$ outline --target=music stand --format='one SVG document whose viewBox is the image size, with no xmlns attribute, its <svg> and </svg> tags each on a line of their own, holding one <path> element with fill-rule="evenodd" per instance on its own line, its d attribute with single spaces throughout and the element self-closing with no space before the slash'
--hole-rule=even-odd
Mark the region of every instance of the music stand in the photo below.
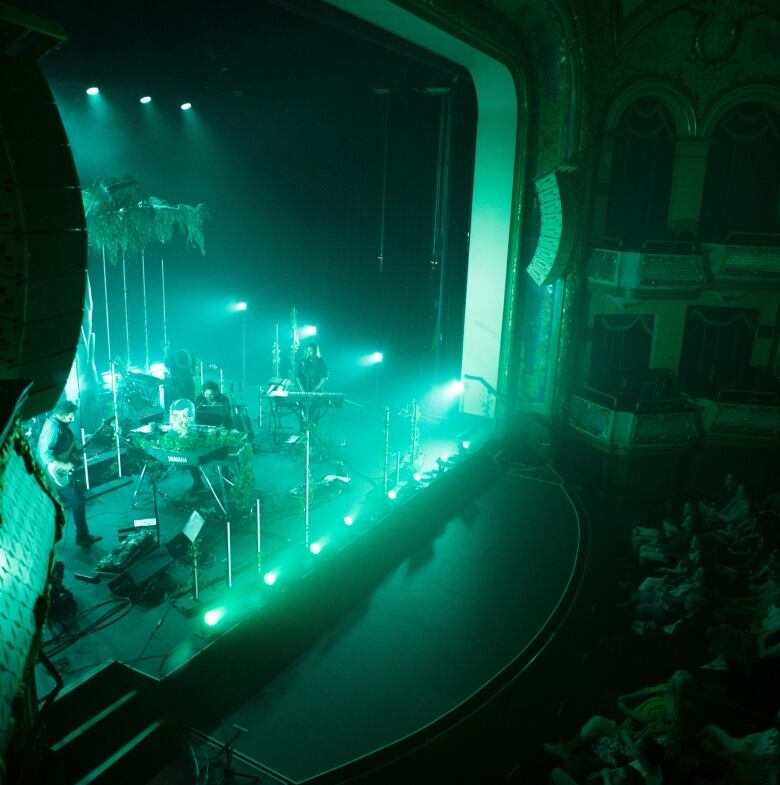
<svg viewBox="0 0 780 785">
<path fill-rule="evenodd" d="M 177 549 L 177 540 L 186 539 L 192 555 L 193 579 L 193 598 L 196 602 L 199 598 L 199 580 L 198 563 L 196 541 L 201 532 L 205 520 L 201 514 L 196 510 L 194 510 L 187 521 L 184 525 L 181 533 L 165 544 L 165 546 L 173 558 L 177 558 L 174 553 Z"/>
</svg>

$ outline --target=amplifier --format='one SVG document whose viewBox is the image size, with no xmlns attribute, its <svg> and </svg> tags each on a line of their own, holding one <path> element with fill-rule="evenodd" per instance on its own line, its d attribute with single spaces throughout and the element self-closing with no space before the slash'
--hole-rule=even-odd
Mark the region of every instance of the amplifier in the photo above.
<svg viewBox="0 0 780 785">
<path fill-rule="evenodd" d="M 117 450 L 107 450 L 88 456 L 87 463 L 89 470 L 90 486 L 94 487 L 103 483 L 116 477 Z M 82 486 L 84 485 L 84 469 L 83 460 L 75 462 L 73 477 L 81 482 Z M 127 454 L 127 448 L 123 446 L 120 450 L 121 458 L 124 464 Z"/>
<path fill-rule="evenodd" d="M 134 563 L 126 570 L 114 578 L 109 582 L 108 587 L 115 595 L 132 599 L 151 581 L 171 566 L 173 559 L 165 549 L 157 549 L 145 557 Z"/>
</svg>

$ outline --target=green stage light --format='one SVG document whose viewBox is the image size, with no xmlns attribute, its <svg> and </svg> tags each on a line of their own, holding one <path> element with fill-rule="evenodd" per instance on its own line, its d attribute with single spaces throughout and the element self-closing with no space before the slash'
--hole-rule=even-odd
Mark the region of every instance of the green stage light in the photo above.
<svg viewBox="0 0 780 785">
<path fill-rule="evenodd" d="M 300 328 L 298 332 L 299 338 L 303 339 L 315 336 L 317 335 L 317 330 L 316 326 L 311 325 L 307 325 Z"/>
<path fill-rule="evenodd" d="M 153 99 L 149 96 L 144 96 L 140 98 L 140 103 L 145 104 L 149 104 L 152 100 Z"/>
<path fill-rule="evenodd" d="M 206 612 L 204 616 L 204 622 L 207 626 L 212 627 L 218 624 L 219 622 L 224 616 L 226 612 L 226 608 L 222 607 L 223 608 L 212 609 Z"/>
<path fill-rule="evenodd" d="M 422 474 L 418 472 L 415 472 L 412 476 L 414 481 L 417 482 L 421 482 L 422 480 Z"/>
<path fill-rule="evenodd" d="M 394 489 L 392 489 L 388 491 L 387 496 L 390 500 L 395 500 L 397 497 L 397 491 Z"/>
<path fill-rule="evenodd" d="M 86 89 L 86 93 L 91 96 L 93 96 L 98 95 L 100 91 L 98 87 L 96 86 L 92 86 Z"/>
<path fill-rule="evenodd" d="M 343 520 L 345 525 L 347 526 L 351 526 L 352 525 L 354 521 L 352 517 L 350 516 L 345 516 Z"/>
<path fill-rule="evenodd" d="M 278 576 L 278 570 L 274 570 L 265 574 L 263 578 L 265 584 L 270 586 L 274 585 L 277 580 Z"/>
<path fill-rule="evenodd" d="M 471 446 L 471 442 L 467 440 L 463 440 L 465 441 L 462 441 L 461 445 L 464 450 L 468 450 Z"/>
<path fill-rule="evenodd" d="M 321 544 L 316 542 L 311 544 L 309 549 L 312 554 L 317 555 L 321 552 L 322 548 Z"/>
<path fill-rule="evenodd" d="M 181 110 L 186 111 L 191 109 L 193 105 L 189 102 L 184 102 L 186 103 L 181 104 Z"/>
</svg>

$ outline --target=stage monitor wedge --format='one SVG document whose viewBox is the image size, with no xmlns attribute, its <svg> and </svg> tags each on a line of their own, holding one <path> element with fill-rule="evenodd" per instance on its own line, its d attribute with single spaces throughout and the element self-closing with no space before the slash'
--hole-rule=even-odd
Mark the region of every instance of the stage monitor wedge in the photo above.
<svg viewBox="0 0 780 785">
<path fill-rule="evenodd" d="M 38 57 L 65 39 L 60 27 L 8 6 L 0 5 L 0 200 L 0 379 L 27 380 L 33 383 L 21 415 L 26 418 L 52 409 L 62 393 L 76 352 L 83 317 L 87 261 L 87 237 L 82 199 L 71 149 L 54 98 L 39 65 Z"/>
</svg>

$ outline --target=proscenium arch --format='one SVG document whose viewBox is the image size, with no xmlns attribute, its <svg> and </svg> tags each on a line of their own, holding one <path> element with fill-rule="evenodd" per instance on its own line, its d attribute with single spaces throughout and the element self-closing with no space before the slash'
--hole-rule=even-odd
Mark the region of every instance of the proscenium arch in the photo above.
<svg viewBox="0 0 780 785">
<path fill-rule="evenodd" d="M 756 103 L 765 105 L 780 115 L 780 88 L 770 85 L 750 85 L 732 90 L 712 103 L 708 108 L 702 119 L 700 134 L 707 138 L 712 137 L 718 124 L 728 112 L 740 105 L 748 103 Z"/>
<path fill-rule="evenodd" d="M 606 134 L 614 132 L 623 113 L 637 100 L 648 97 L 658 100 L 670 113 L 675 125 L 675 129 L 677 137 L 695 137 L 698 133 L 698 126 L 696 114 L 690 101 L 683 91 L 673 84 L 664 80 L 648 79 L 638 81 L 619 93 L 610 105 L 605 119 L 604 130 Z"/>
<path fill-rule="evenodd" d="M 512 208 L 522 194 L 522 141 L 527 130 L 527 111 L 520 116 L 518 97 L 526 94 L 517 71 L 479 48 L 388 0 L 325 0 L 330 4 L 463 67 L 472 78 L 477 98 L 477 126 L 461 373 L 465 387 L 461 406 L 466 413 L 493 417 L 495 411 L 492 389 L 503 392 L 507 381 L 501 367 L 511 349 L 511 336 L 504 336 L 505 325 L 512 325 L 513 289 L 517 277 L 516 262 L 510 243 L 518 231 L 519 211 Z M 468 380 L 472 377 L 485 381 Z"/>
</svg>

